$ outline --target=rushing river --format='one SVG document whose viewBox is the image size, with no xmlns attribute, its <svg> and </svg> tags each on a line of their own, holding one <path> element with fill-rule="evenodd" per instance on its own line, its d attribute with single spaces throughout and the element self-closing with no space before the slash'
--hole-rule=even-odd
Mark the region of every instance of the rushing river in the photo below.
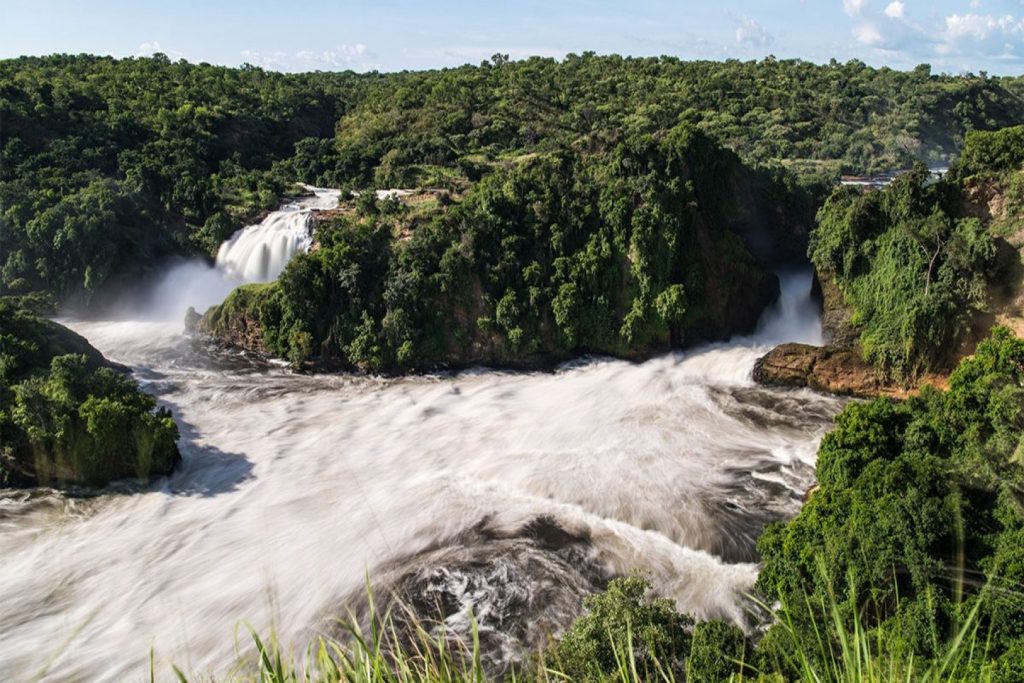
<svg viewBox="0 0 1024 683">
<path fill-rule="evenodd" d="M 378 591 L 392 589 L 413 606 L 442 605 L 451 632 L 466 632 L 473 610 L 490 665 L 499 670 L 578 615 L 582 596 L 635 569 L 646 571 L 656 590 L 693 615 L 748 622 L 746 593 L 756 577 L 754 542 L 765 521 L 793 516 L 812 482 L 815 447 L 841 403 L 809 391 L 783 391 L 757 387 L 749 380 L 754 360 L 779 340 L 821 341 L 807 273 L 783 274 L 783 297 L 754 336 L 637 363 L 591 358 L 545 373 L 514 373 L 482 369 L 451 375 L 395 379 L 296 375 L 281 367 L 209 350 L 182 335 L 180 322 L 98 321 L 68 323 L 111 359 L 131 366 L 144 386 L 172 409 L 181 429 L 182 467 L 142 491 L 75 498 L 48 491 L 9 492 L 0 497 L 0 659 L 3 680 L 147 680 L 151 649 L 160 677 L 172 662 L 187 672 L 207 676 L 225 672 L 236 662 L 236 642 L 247 648 L 246 624 L 301 647 L 311 635 L 330 629 L 331 617 L 361 608 L 367 575 Z"/>
</svg>

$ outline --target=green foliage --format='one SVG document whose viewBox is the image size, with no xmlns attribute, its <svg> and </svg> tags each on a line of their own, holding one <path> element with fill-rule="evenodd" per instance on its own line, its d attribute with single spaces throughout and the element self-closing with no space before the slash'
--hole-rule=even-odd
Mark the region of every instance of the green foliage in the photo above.
<svg viewBox="0 0 1024 683">
<path fill-rule="evenodd" d="M 731 681 L 742 675 L 754 675 L 754 670 L 745 665 L 748 653 L 754 649 L 741 629 L 734 625 L 719 621 L 709 621 L 696 624 L 692 632 L 691 652 L 686 669 L 686 680 L 716 683 Z"/>
<path fill-rule="evenodd" d="M 673 602 L 663 598 L 649 600 L 644 596 L 650 586 L 644 579 L 635 576 L 611 581 L 606 592 L 586 597 L 584 602 L 586 611 L 558 641 L 551 659 L 558 670 L 574 680 L 609 680 L 621 671 L 635 671 L 641 680 L 653 680 L 671 675 L 683 678 L 681 674 L 690 649 L 692 620 L 677 611 Z"/>
<path fill-rule="evenodd" d="M 274 205 L 295 180 L 351 189 L 378 186 L 435 186 L 457 191 L 535 155 L 570 149 L 586 152 L 607 151 L 623 141 L 657 137 L 683 123 L 736 152 L 747 163 L 786 161 L 794 168 L 861 171 L 907 166 L 915 157 L 941 161 L 961 146 L 966 132 L 1022 123 L 1019 79 L 932 75 L 926 66 L 907 72 L 871 68 L 858 61 L 820 65 L 794 60 L 684 62 L 674 58 L 626 58 L 585 53 L 557 60 L 537 58 L 516 62 L 497 57 L 480 65 L 423 72 L 278 74 L 250 66 L 234 69 L 170 60 L 164 55 L 138 59 L 61 55 L 0 60 L 0 255 L 0 286 L 3 294 L 42 289 L 64 299 L 90 304 L 104 288 L 145 274 L 172 254 L 214 251 L 220 239 Z M 657 291 L 645 292 L 624 331 L 640 334 Z M 805 204 L 819 192 L 790 179 L 786 202 Z M 574 311 L 571 285 L 558 305 L 564 316 Z M 531 344 L 531 330 L 517 325 L 525 344 Z"/>
<path fill-rule="evenodd" d="M 958 165 L 958 171 L 962 174 L 969 175 L 1017 170 L 1024 168 L 1024 124 L 995 131 L 972 131 L 966 137 Z"/>
<path fill-rule="evenodd" d="M 207 329 L 229 339 L 253 321 L 258 324 L 266 350 L 299 363 L 311 359 L 374 370 L 397 370 L 479 362 L 510 363 L 538 356 L 556 358 L 587 351 L 632 356 L 680 344 L 689 334 L 718 337 L 752 326 L 773 293 L 772 279 L 725 225 L 749 225 L 750 218 L 731 197 L 742 194 L 765 213 L 780 212 L 763 189 L 769 183 L 698 130 L 683 125 L 658 138 L 647 136 L 620 143 L 602 154 L 565 150 L 536 156 L 482 178 L 459 201 L 416 212 L 388 209 L 370 193 L 360 194 L 356 216 L 342 216 L 318 228 L 319 249 L 293 259 L 277 282 L 255 296 L 246 288 L 207 315 Z"/>
<path fill-rule="evenodd" d="M 943 367 L 960 354 L 979 315 L 987 307 L 989 286 L 999 278 L 996 241 L 976 218 L 959 218 L 960 190 L 954 181 L 929 184 L 927 171 L 920 165 L 879 192 L 863 192 L 849 187 L 836 190 L 818 214 L 819 224 L 811 236 L 810 256 L 818 271 L 831 273 L 854 311 L 853 323 L 860 329 L 860 342 L 865 358 L 889 376 L 905 382 L 925 371 Z"/>
<path fill-rule="evenodd" d="M 139 390 L 137 383 L 110 366 L 84 339 L 62 327 L 0 301 L 0 485 L 37 485 L 104 484 L 117 478 L 144 477 L 169 471 L 180 457 L 175 443 L 179 433 L 168 411 L 156 408 L 155 399 Z"/>
<path fill-rule="evenodd" d="M 1024 527 L 1024 515 L 1019 496 L 1024 477 L 1020 453 L 1024 452 L 1024 341 L 997 327 L 991 339 L 979 345 L 976 355 L 963 361 L 951 377 L 949 391 L 927 390 L 903 403 L 884 399 L 849 405 L 837 419 L 836 428 L 822 440 L 818 462 L 819 489 L 792 522 L 769 526 L 758 543 L 765 564 L 757 585 L 767 595 L 784 602 L 798 638 L 834 638 L 853 627 L 853 616 L 863 628 L 885 634 L 879 638 L 923 658 L 938 657 L 970 613 L 976 615 L 975 627 L 985 636 L 987 657 L 999 657 L 1024 635 L 1024 598 L 1019 549 Z M 842 624 L 834 624 L 830 611 L 835 604 L 850 604 Z M 823 624 L 831 624 L 826 633 L 814 635 Z"/>
<path fill-rule="evenodd" d="M 89 303 L 104 286 L 144 275 L 169 256 L 192 251 L 213 252 L 224 237 L 261 211 L 275 207 L 287 181 L 311 179 L 316 168 L 283 166 L 279 162 L 295 154 L 301 162 L 309 154 L 309 144 L 296 152 L 298 141 L 329 138 L 353 76 L 282 75 L 251 68 L 238 69 L 170 62 L 166 57 L 119 60 L 99 57 L 60 55 L 0 61 L 0 208 L 0 290 L 43 289 L 65 300 Z"/>
</svg>

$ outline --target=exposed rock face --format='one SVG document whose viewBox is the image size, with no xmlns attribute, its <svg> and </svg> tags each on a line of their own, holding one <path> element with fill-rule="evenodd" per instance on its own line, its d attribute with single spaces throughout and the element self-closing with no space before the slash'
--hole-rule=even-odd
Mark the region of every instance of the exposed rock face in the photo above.
<svg viewBox="0 0 1024 683">
<path fill-rule="evenodd" d="M 796 343 L 788 343 L 778 346 L 756 362 L 754 369 L 754 379 L 761 384 L 794 387 L 805 387 L 834 393 L 864 397 L 886 393 L 884 383 L 878 379 L 873 368 L 862 359 L 859 354 L 849 348 L 831 346 L 819 347 Z"/>
<path fill-rule="evenodd" d="M 1008 203 L 1005 191 L 998 183 L 991 180 L 966 182 L 964 210 L 967 215 L 976 217 L 986 223 L 1007 218 Z"/>
<path fill-rule="evenodd" d="M 814 292 L 821 297 L 822 313 L 822 325 L 825 338 L 830 345 L 844 348 L 854 346 L 859 336 L 859 330 L 851 323 L 853 311 L 847 304 L 843 294 L 834 280 L 832 274 L 826 271 L 816 271 L 814 281 Z"/>
<path fill-rule="evenodd" d="M 264 285 L 244 285 L 233 291 L 222 305 L 212 307 L 204 314 L 198 318 L 186 313 L 186 328 L 188 332 L 206 334 L 214 338 L 218 343 L 265 355 L 268 351 L 263 339 L 263 333 L 258 320 L 254 316 L 250 302 L 260 295 Z"/>
<path fill-rule="evenodd" d="M 802 387 L 843 395 L 865 398 L 884 396 L 903 398 L 915 393 L 918 389 L 904 387 L 885 380 L 878 375 L 873 367 L 864 360 L 856 347 L 844 347 L 830 346 L 819 347 L 797 343 L 786 343 L 776 347 L 756 362 L 752 376 L 757 383 L 771 386 Z M 948 379 L 946 375 L 928 374 L 920 378 L 920 384 L 944 388 Z"/>
</svg>

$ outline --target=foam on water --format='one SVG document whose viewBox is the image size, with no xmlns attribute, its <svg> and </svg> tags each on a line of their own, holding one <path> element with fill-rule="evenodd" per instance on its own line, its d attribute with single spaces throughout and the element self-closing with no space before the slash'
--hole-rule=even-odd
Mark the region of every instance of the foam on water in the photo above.
<svg viewBox="0 0 1024 683">
<path fill-rule="evenodd" d="M 813 306 L 806 304 L 811 281 L 805 273 L 784 276 L 782 300 L 753 337 L 637 363 L 600 359 L 572 364 L 552 373 L 467 372 L 456 375 L 394 379 L 294 375 L 282 369 L 237 366 L 193 348 L 174 325 L 125 321 L 69 323 L 113 360 L 133 366 L 144 385 L 172 409 L 182 429 L 182 467 L 133 496 L 111 493 L 70 506 L 61 495 L 12 493 L 0 497 L 0 668 L 15 680 L 118 680 L 145 676 L 151 646 L 160 672 L 172 662 L 195 675 L 217 675 L 235 662 L 235 629 L 244 621 L 298 646 L 348 608 L 359 610 L 366 575 L 417 605 L 443 598 L 447 628 L 466 634 L 472 609 L 485 639 L 487 664 L 497 672 L 579 614 L 581 595 L 634 568 L 648 572 L 656 590 L 698 617 L 720 617 L 746 623 L 746 594 L 757 576 L 753 543 L 765 522 L 793 515 L 812 479 L 815 448 L 840 403 L 808 391 L 780 391 L 754 386 L 749 377 L 755 359 L 777 340 L 814 341 L 821 332 Z"/>
<path fill-rule="evenodd" d="M 340 190 L 303 186 L 312 195 L 299 198 L 268 214 L 262 222 L 238 230 L 220 246 L 214 266 L 197 259 L 182 262 L 169 268 L 152 288 L 142 297 L 141 304 L 132 307 L 130 318 L 180 323 L 190 306 L 201 312 L 222 301 L 235 288 L 242 284 L 271 281 L 277 279 L 289 261 L 297 254 L 309 250 L 312 244 L 311 224 L 313 212 L 334 209 L 339 205 Z"/>
</svg>

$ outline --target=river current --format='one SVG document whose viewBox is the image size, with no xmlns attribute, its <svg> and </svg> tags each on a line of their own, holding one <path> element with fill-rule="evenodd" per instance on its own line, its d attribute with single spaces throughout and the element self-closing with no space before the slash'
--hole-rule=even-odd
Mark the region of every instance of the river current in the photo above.
<svg viewBox="0 0 1024 683">
<path fill-rule="evenodd" d="M 111 359 L 132 367 L 138 380 L 172 411 L 181 428 L 182 466 L 144 488 L 79 497 L 46 490 L 6 492 L 0 496 L 0 667 L 7 680 L 148 680 L 151 650 L 159 678 L 172 663 L 193 676 L 224 675 L 248 646 L 247 625 L 301 648 L 312 636 L 332 630 L 333 617 L 364 608 L 368 576 L 377 595 L 394 594 L 415 608 L 440 612 L 449 633 L 467 633 L 474 614 L 490 669 L 498 672 L 578 616 L 583 595 L 603 587 L 609 579 L 639 569 L 686 613 L 749 624 L 748 592 L 757 576 L 754 542 L 765 522 L 795 515 L 812 480 L 816 447 L 842 402 L 813 392 L 759 388 L 750 379 L 755 359 L 781 340 L 820 343 L 821 330 L 807 272 L 781 273 L 782 297 L 752 336 L 634 363 L 602 358 L 583 359 L 549 372 L 507 372 L 482 368 L 459 373 L 393 379 L 295 374 L 281 366 L 212 349 L 182 334 L 181 318 L 65 321 Z"/>
</svg>

